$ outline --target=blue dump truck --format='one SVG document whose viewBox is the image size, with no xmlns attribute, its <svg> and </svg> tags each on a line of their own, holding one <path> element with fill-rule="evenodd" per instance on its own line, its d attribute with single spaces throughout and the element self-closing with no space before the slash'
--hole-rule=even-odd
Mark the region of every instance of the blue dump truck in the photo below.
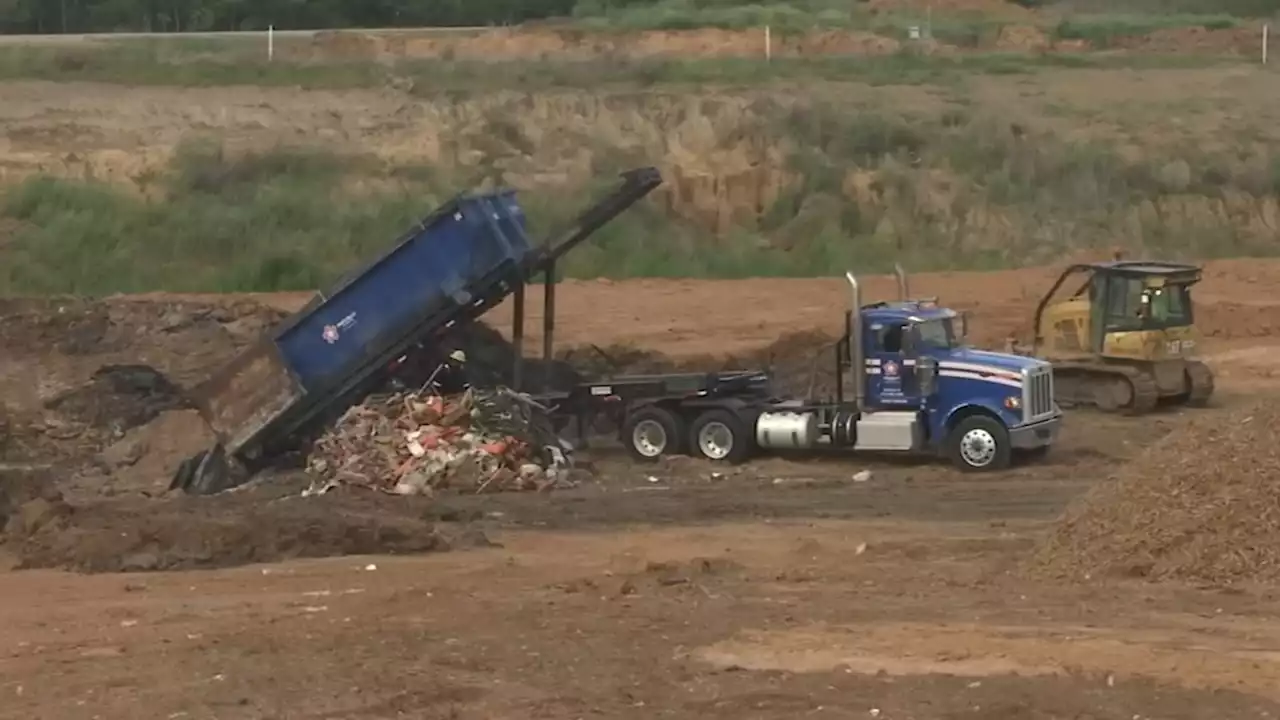
<svg viewBox="0 0 1280 720">
<path fill-rule="evenodd" d="M 620 438 L 634 459 L 645 461 L 671 454 L 688 454 L 711 460 L 739 463 L 762 451 L 813 451 L 822 449 L 927 454 L 944 457 L 964 472 L 1005 470 L 1016 455 L 1042 456 L 1057 438 L 1063 415 L 1055 400 L 1051 363 L 1015 355 L 974 350 L 965 344 L 967 324 L 963 315 L 938 305 L 936 299 L 910 300 L 905 273 L 898 267 L 899 301 L 863 304 L 856 276 L 847 272 L 851 300 L 842 338 L 832 347 L 836 384 L 834 397 L 797 399 L 774 396 L 765 372 L 630 377 L 588 383 L 546 399 L 577 417 L 593 414 L 613 401 L 612 417 L 620 426 Z"/>
<path fill-rule="evenodd" d="M 525 216 L 512 190 L 462 194 L 427 216 L 380 257 L 339 281 L 195 388 L 190 397 L 218 438 L 217 445 L 183 462 L 171 485 L 197 495 L 217 492 L 240 483 L 258 467 L 291 450 L 387 381 L 398 358 L 445 342 L 445 337 L 511 296 L 514 300 L 512 385 L 523 390 L 522 353 L 526 285 L 540 275 L 544 277 L 543 356 L 552 368 L 556 263 L 564 255 L 663 182 L 655 167 L 624 172 L 620 186 L 579 215 L 569 227 L 540 245 L 528 240 Z M 713 460 L 740 462 L 760 451 L 834 449 L 940 453 L 964 470 L 985 471 L 1006 468 L 1015 450 L 1041 451 L 1053 443 L 1062 416 L 1054 401 L 1050 364 L 1018 356 L 974 351 L 963 346 L 963 317 L 932 302 L 907 300 L 902 273 L 899 303 L 862 306 L 856 278 L 849 273 L 853 305 L 845 317 L 845 337 L 833 347 L 837 377 L 861 367 L 847 398 L 839 381 L 833 399 L 776 398 L 767 373 L 759 371 L 630 376 L 551 388 L 549 371 L 537 398 L 553 409 L 558 430 L 577 420 L 581 438 L 589 419 L 602 414 L 614 421 L 631 456 L 643 462 L 683 452 Z"/>
</svg>

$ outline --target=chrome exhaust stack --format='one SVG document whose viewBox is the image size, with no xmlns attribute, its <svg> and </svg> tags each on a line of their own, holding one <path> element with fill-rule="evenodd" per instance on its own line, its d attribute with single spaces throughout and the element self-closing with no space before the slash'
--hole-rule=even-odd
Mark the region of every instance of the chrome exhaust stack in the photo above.
<svg viewBox="0 0 1280 720">
<path fill-rule="evenodd" d="M 846 272 L 846 279 L 850 287 L 851 310 L 849 314 L 848 331 L 849 354 L 852 370 L 853 396 L 856 407 L 862 413 L 865 409 L 865 382 L 866 376 L 865 361 L 862 343 L 862 335 L 861 298 L 860 287 L 856 277 L 852 272 Z"/>
<path fill-rule="evenodd" d="M 909 284 L 906 272 L 900 263 L 895 263 L 895 274 L 897 278 L 898 293 L 900 302 L 906 302 L 910 299 Z"/>
</svg>

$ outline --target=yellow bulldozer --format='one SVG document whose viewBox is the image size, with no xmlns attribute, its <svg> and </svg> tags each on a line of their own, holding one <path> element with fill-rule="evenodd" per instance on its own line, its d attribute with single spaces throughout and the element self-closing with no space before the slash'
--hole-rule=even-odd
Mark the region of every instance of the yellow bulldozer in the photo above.
<svg viewBox="0 0 1280 720">
<path fill-rule="evenodd" d="M 1204 407 L 1214 391 L 1214 376 L 1209 366 L 1193 358 L 1199 338 L 1194 323 L 1191 287 L 1201 280 L 1202 270 L 1197 266 L 1167 262 L 1117 260 L 1112 262 L 1073 265 L 1067 268 L 1035 309 L 1033 355 L 1053 362 L 1056 396 L 1062 405 L 1091 406 L 1103 411 L 1139 415 L 1153 411 L 1161 401 Z M 1068 299 L 1054 300 L 1066 282 L 1084 275 L 1084 282 Z"/>
</svg>

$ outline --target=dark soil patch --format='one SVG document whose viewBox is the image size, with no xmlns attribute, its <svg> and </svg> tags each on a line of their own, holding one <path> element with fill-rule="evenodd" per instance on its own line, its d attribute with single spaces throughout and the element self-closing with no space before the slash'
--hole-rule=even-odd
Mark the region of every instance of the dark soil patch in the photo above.
<svg viewBox="0 0 1280 720">
<path fill-rule="evenodd" d="M 316 497 L 301 497 L 295 483 L 253 487 L 214 497 L 119 500 L 72 506 L 61 501 L 36 499 L 23 504 L 34 523 L 10 522 L 8 528 L 9 551 L 18 557 L 18 568 L 61 568 L 93 573 L 218 568 L 299 558 L 371 554 L 407 554 L 437 551 L 488 543 L 482 532 L 463 527 L 439 525 L 425 518 L 426 501 L 364 493 L 335 492 Z"/>
<path fill-rule="evenodd" d="M 108 428 L 122 432 L 147 423 L 166 411 L 193 407 L 180 388 L 154 368 L 144 365 L 107 365 L 99 369 L 88 384 L 59 395 L 46 403 L 46 407 L 74 422 L 82 423 L 95 428 Z"/>
<path fill-rule="evenodd" d="M 585 377 L 594 379 L 622 375 L 671 373 L 676 372 L 711 372 L 741 370 L 762 370 L 772 374 L 775 389 L 779 394 L 813 397 L 834 396 L 836 374 L 834 345 L 839 339 L 821 332 L 804 331 L 782 335 L 775 342 L 751 352 L 738 355 L 695 357 L 676 361 L 661 353 L 628 345 L 582 346 L 567 349 L 560 354 L 560 359 L 571 365 Z"/>
</svg>

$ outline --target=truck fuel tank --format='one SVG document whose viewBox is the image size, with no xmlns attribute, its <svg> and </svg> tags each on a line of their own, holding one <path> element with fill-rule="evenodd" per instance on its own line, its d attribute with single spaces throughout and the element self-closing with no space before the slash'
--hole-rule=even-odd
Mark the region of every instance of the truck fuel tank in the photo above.
<svg viewBox="0 0 1280 720">
<path fill-rule="evenodd" d="M 756 442 L 759 447 L 771 449 L 809 449 L 816 446 L 820 436 L 818 414 L 811 411 L 796 412 L 784 411 L 782 412 L 766 412 L 759 415 L 756 424 Z"/>
</svg>

